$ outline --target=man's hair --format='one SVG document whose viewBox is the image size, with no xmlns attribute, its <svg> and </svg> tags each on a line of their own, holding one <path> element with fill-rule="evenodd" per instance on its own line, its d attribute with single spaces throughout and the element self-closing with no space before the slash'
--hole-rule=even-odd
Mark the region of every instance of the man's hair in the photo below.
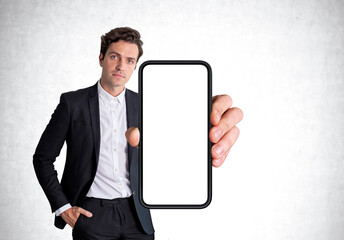
<svg viewBox="0 0 344 240">
<path fill-rule="evenodd" d="M 143 52 L 143 51 L 142 47 L 143 43 L 140 39 L 140 33 L 136 30 L 129 27 L 121 27 L 113 29 L 104 35 L 101 36 L 101 46 L 100 51 L 102 54 L 104 59 L 107 50 L 111 43 L 121 40 L 131 43 L 133 43 L 137 45 L 139 51 L 137 59 L 137 63 Z"/>
</svg>

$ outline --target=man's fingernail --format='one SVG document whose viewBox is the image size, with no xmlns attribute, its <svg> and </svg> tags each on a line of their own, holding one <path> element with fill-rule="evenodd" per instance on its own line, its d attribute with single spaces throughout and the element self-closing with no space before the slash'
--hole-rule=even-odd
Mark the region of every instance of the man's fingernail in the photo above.
<svg viewBox="0 0 344 240">
<path fill-rule="evenodd" d="M 214 150 L 217 155 L 217 156 L 221 156 L 223 152 L 223 148 L 220 146 L 216 146 L 215 145 Z"/>
<path fill-rule="evenodd" d="M 219 140 L 221 136 L 221 131 L 219 130 L 217 130 L 214 132 L 214 136 L 216 140 Z"/>
</svg>

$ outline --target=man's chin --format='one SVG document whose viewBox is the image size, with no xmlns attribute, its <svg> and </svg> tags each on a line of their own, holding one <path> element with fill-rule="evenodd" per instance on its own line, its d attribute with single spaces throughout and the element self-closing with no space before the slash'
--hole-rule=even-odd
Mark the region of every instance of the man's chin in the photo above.
<svg viewBox="0 0 344 240">
<path fill-rule="evenodd" d="M 111 82 L 115 85 L 126 85 L 124 84 L 128 81 L 123 77 L 120 77 L 112 76 Z"/>
</svg>

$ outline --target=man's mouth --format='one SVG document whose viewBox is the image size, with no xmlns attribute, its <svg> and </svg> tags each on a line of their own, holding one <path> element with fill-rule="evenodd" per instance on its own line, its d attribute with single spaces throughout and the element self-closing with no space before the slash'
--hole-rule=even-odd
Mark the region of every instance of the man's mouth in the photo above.
<svg viewBox="0 0 344 240">
<path fill-rule="evenodd" d="M 112 75 L 119 78 L 125 78 L 125 76 L 119 73 L 113 73 Z"/>
</svg>

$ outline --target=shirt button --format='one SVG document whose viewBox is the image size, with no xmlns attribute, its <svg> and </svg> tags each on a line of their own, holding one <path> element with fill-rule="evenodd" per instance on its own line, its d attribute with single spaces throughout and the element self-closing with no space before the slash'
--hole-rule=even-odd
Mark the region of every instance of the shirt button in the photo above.
<svg viewBox="0 0 344 240">
<path fill-rule="evenodd" d="M 114 170 L 117 171 L 117 168 Z"/>
<path fill-rule="evenodd" d="M 114 129 L 114 132 L 116 132 L 116 129 Z"/>
<path fill-rule="evenodd" d="M 114 152 L 116 152 L 116 149 L 114 149 Z"/>
</svg>

